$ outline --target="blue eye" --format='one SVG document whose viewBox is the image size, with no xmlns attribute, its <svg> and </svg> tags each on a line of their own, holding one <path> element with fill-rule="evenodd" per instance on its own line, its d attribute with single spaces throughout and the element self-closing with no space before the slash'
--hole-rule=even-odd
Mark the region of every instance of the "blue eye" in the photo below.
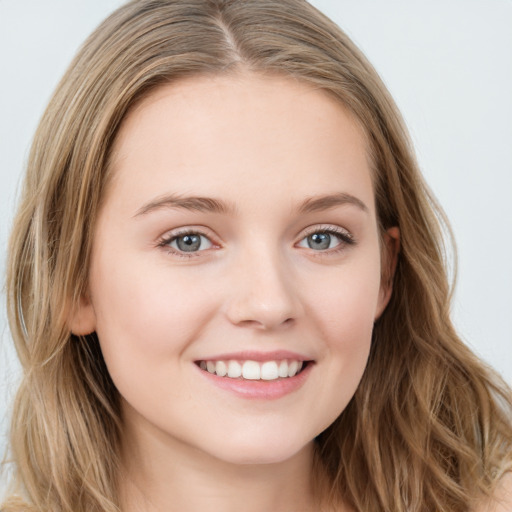
<svg viewBox="0 0 512 512">
<path fill-rule="evenodd" d="M 340 232 L 331 229 L 329 230 L 321 230 L 311 233 L 305 237 L 299 242 L 298 246 L 311 249 L 317 251 L 325 251 L 330 249 L 334 249 L 346 244 L 353 244 L 354 241 L 351 235 L 347 232 Z"/>
<path fill-rule="evenodd" d="M 212 242 L 205 236 L 198 233 L 187 233 L 172 237 L 166 244 L 164 244 L 179 252 L 196 252 L 208 249 L 213 246 Z"/>
</svg>

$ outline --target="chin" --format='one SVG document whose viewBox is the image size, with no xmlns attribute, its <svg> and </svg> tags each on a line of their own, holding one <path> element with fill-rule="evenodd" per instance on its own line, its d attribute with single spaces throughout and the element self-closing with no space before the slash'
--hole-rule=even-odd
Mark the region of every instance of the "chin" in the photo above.
<svg viewBox="0 0 512 512">
<path fill-rule="evenodd" d="M 215 457 L 227 463 L 239 465 L 265 465 L 282 463 L 310 450 L 313 445 L 313 440 L 301 441 L 288 438 L 272 439 L 267 438 L 262 440 L 254 439 L 247 439 L 246 442 L 230 443 L 223 446 L 221 450 L 215 450 L 215 453 L 209 452 Z"/>
</svg>

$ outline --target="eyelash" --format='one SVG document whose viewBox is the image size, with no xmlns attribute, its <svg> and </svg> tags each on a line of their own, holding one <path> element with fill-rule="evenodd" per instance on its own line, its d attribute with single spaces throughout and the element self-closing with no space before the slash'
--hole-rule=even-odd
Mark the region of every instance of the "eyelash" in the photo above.
<svg viewBox="0 0 512 512">
<path fill-rule="evenodd" d="M 352 246 L 356 244 L 356 240 L 352 234 L 343 228 L 335 227 L 331 225 L 325 226 L 317 225 L 305 232 L 299 242 L 314 234 L 324 234 L 333 235 L 339 239 L 339 243 L 336 247 L 329 249 L 317 251 L 311 249 L 312 253 L 317 257 L 323 257 L 337 254 L 347 248 L 347 246 Z"/>
<path fill-rule="evenodd" d="M 178 257 L 189 259 L 192 258 L 197 257 L 199 252 L 200 253 L 204 251 L 194 251 L 188 252 L 176 250 L 170 246 L 171 243 L 181 237 L 193 235 L 198 235 L 204 237 L 209 240 L 214 247 L 219 245 L 213 242 L 211 235 L 207 234 L 199 229 L 184 229 L 165 236 L 159 240 L 157 246 L 167 250 L 168 253 Z"/>
<path fill-rule="evenodd" d="M 322 226 L 320 225 L 310 229 L 303 234 L 299 242 L 314 234 L 324 234 L 333 235 L 338 238 L 340 243 L 334 248 L 316 251 L 311 249 L 315 256 L 326 256 L 336 254 L 344 250 L 348 246 L 356 245 L 356 241 L 351 233 L 341 228 L 330 226 Z M 205 250 L 199 251 L 194 251 L 188 252 L 176 250 L 169 245 L 179 238 L 189 235 L 196 235 L 204 237 L 208 239 L 214 247 L 219 245 L 213 242 L 210 235 L 199 229 L 185 229 L 166 236 L 159 240 L 157 246 L 167 250 L 169 254 L 188 259 L 196 257 Z"/>
</svg>

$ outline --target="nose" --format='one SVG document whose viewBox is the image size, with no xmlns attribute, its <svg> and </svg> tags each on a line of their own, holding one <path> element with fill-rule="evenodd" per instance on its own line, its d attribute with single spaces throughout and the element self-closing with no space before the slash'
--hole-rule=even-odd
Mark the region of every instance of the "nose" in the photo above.
<svg viewBox="0 0 512 512">
<path fill-rule="evenodd" d="M 288 266 L 277 253 L 272 254 L 260 250 L 256 250 L 249 254 L 240 255 L 240 261 L 232 275 L 230 298 L 227 307 L 227 317 L 233 324 L 263 330 L 272 330 L 295 323 L 301 314 L 302 306 L 294 286 L 294 280 Z"/>
</svg>

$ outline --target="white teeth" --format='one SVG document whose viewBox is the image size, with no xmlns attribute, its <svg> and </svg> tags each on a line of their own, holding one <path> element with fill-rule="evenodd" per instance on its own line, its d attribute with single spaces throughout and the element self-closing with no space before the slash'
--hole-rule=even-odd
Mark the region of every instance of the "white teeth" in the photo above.
<svg viewBox="0 0 512 512">
<path fill-rule="evenodd" d="M 232 361 L 232 360 L 228 362 L 228 369 L 227 373 L 228 377 L 233 378 L 237 378 L 241 376 L 242 374 L 242 366 L 236 361 Z"/>
<path fill-rule="evenodd" d="M 296 375 L 298 368 L 298 362 L 296 361 L 291 361 L 288 366 L 288 376 L 291 377 L 295 375 Z"/>
<path fill-rule="evenodd" d="M 261 369 L 261 379 L 264 380 L 274 380 L 278 378 L 279 377 L 278 372 L 278 367 L 276 362 L 274 361 L 270 361 L 262 364 Z"/>
<path fill-rule="evenodd" d="M 213 361 L 200 361 L 199 365 L 201 369 L 221 377 L 237 378 L 241 378 L 249 380 L 262 380 L 269 381 L 284 378 L 292 377 L 299 373 L 303 366 L 303 361 L 293 360 L 288 360 L 259 362 L 250 360 L 239 362 L 235 360 L 223 361 Z"/>
<path fill-rule="evenodd" d="M 279 366 L 278 373 L 279 377 L 283 378 L 288 377 L 288 365 L 287 361 L 283 360 L 280 364 Z"/>
<path fill-rule="evenodd" d="M 222 361 L 217 361 L 216 366 L 216 373 L 217 375 L 222 377 L 227 375 L 228 371 L 226 363 Z"/>
<path fill-rule="evenodd" d="M 245 361 L 242 368 L 242 375 L 244 379 L 255 380 L 260 380 L 261 372 L 259 363 L 252 361 Z"/>
</svg>

